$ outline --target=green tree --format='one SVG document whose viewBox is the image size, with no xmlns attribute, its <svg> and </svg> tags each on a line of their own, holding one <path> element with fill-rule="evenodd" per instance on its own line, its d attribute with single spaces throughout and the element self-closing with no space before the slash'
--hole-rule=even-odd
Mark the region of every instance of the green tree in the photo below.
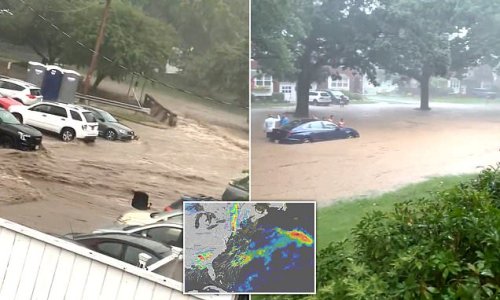
<svg viewBox="0 0 500 300">
<path fill-rule="evenodd" d="M 288 73 L 284 70 L 290 70 L 290 63 L 296 68 L 297 88 L 297 103 L 295 115 L 305 117 L 309 115 L 309 109 L 308 94 L 312 81 L 324 74 L 324 66 L 330 66 L 336 68 L 349 68 L 367 75 L 373 82 L 375 78 L 375 68 L 369 57 L 369 49 L 374 37 L 373 29 L 367 17 L 371 1 L 358 0 L 346 1 L 333 0 L 317 1 L 292 1 L 289 8 L 293 11 L 282 15 L 279 8 L 282 2 L 268 0 L 271 10 L 265 5 L 258 5 L 253 11 L 253 23 L 257 20 L 261 23 L 253 25 L 258 35 L 252 36 L 253 54 L 267 70 L 279 65 L 276 72 L 279 76 Z M 287 27 L 292 24 L 291 28 Z"/>
<path fill-rule="evenodd" d="M 72 27 L 72 21 L 75 10 L 87 8 L 98 5 L 98 1 L 72 0 L 45 0 L 41 1 L 33 0 L 25 0 L 27 5 L 19 1 L 13 0 L 2 0 L 2 7 L 8 7 L 13 15 L 9 17 L 0 18 L 0 38 L 19 45 L 26 45 L 32 48 L 34 52 L 40 56 L 42 62 L 52 64 L 58 59 L 64 50 L 63 44 L 67 38 L 60 31 Z M 55 29 L 48 23 L 38 16 L 38 14 L 43 16 L 55 24 L 60 30 Z M 33 8 L 35 12 L 29 9 L 28 5 Z"/>
<path fill-rule="evenodd" d="M 429 110 L 429 83 L 432 76 L 448 76 L 450 71 L 456 71 L 462 74 L 466 68 L 479 62 L 484 58 L 488 39 L 480 40 L 488 30 L 484 26 L 491 23 L 491 17 L 499 5 L 491 1 L 453 0 L 446 1 L 436 0 L 421 1 L 409 0 L 382 0 L 370 17 L 376 21 L 379 32 L 376 40 L 373 45 L 372 58 L 383 68 L 387 71 L 407 76 L 416 80 L 420 83 L 421 97 L 420 109 Z"/>
<path fill-rule="evenodd" d="M 171 27 L 157 20 L 147 16 L 129 4 L 116 1 L 112 3 L 103 44 L 99 53 L 110 61 L 100 56 L 96 70 L 96 78 L 93 84 L 94 90 L 104 78 L 109 77 L 114 80 L 121 80 L 132 71 L 145 75 L 151 76 L 156 68 L 162 69 L 177 42 L 175 30 Z M 71 40 L 66 40 L 65 49 L 61 60 L 65 63 L 82 67 L 87 66 L 90 61 L 92 54 L 87 48 L 93 48 L 96 39 L 102 13 L 102 7 L 95 6 L 89 9 L 80 11 L 76 14 L 70 34 L 87 47 L 83 47 Z"/>
<path fill-rule="evenodd" d="M 130 0 L 141 7 L 145 13 L 149 15 L 172 25 L 178 33 L 179 39 L 178 50 L 169 62 L 182 69 L 180 75 L 184 81 L 198 90 L 202 90 L 205 95 L 210 95 L 215 92 L 219 92 L 236 97 L 240 104 L 248 105 L 248 28 L 249 6 L 249 0 Z"/>
</svg>

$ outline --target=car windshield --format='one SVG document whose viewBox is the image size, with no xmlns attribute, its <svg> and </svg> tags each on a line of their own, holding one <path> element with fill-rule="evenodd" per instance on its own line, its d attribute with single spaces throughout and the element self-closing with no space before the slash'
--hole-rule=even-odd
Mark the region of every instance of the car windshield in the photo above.
<svg viewBox="0 0 500 300">
<path fill-rule="evenodd" d="M 97 122 L 95 116 L 90 112 L 83 112 L 83 114 L 87 122 Z"/>
<path fill-rule="evenodd" d="M 20 123 L 10 112 L 4 111 L 0 111 L 0 119 L 3 123 L 8 124 L 12 124 L 19 125 Z"/>
<path fill-rule="evenodd" d="M 107 112 L 103 111 L 100 112 L 100 113 L 106 122 L 118 122 L 112 115 Z"/>
</svg>

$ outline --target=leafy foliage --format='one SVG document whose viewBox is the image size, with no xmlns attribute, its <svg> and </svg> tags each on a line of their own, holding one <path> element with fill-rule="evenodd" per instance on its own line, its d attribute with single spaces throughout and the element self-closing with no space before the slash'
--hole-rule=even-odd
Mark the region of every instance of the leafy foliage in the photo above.
<svg viewBox="0 0 500 300">
<path fill-rule="evenodd" d="M 421 109 L 429 109 L 429 80 L 431 76 L 448 76 L 451 71 L 456 72 L 460 75 L 465 72 L 466 68 L 485 60 L 491 54 L 493 41 L 489 37 L 490 30 L 487 26 L 499 26 L 493 17 L 498 9 L 498 3 L 490 1 L 454 0 L 445 1 L 437 0 L 420 1 L 408 0 L 381 0 L 380 4 L 369 17 L 374 20 L 374 27 L 378 29 L 377 37 L 373 45 L 371 57 L 376 63 L 387 71 L 410 77 L 418 81 L 421 87 Z"/>
<path fill-rule="evenodd" d="M 97 66 L 97 77 L 94 86 L 95 88 L 102 79 L 108 76 L 115 80 L 120 80 L 132 71 L 138 72 L 147 75 L 151 75 L 155 68 L 162 68 L 170 55 L 173 47 L 177 44 L 175 29 L 153 18 L 146 16 L 131 5 L 115 1 L 111 7 L 104 40 L 99 53 L 114 60 L 110 62 L 101 57 Z M 71 35 L 86 45 L 93 45 L 96 39 L 102 13 L 102 7 L 96 7 L 76 13 Z M 65 45 L 67 50 L 62 57 L 63 62 L 81 67 L 86 66 L 90 61 L 92 53 L 71 41 L 67 41 Z M 128 69 L 123 69 L 121 65 Z"/>
<path fill-rule="evenodd" d="M 350 245 L 346 242 L 331 244 L 320 252 L 317 259 L 317 278 L 318 290 L 316 296 L 301 297 L 295 296 L 273 296 L 272 299 L 467 299 L 498 299 L 500 291 L 500 172 L 497 168 L 490 168 L 483 171 L 476 179 L 442 192 L 434 193 L 432 197 L 412 200 L 395 205 L 394 211 L 388 212 L 375 211 L 365 216 L 353 231 L 353 238 Z"/>
</svg>

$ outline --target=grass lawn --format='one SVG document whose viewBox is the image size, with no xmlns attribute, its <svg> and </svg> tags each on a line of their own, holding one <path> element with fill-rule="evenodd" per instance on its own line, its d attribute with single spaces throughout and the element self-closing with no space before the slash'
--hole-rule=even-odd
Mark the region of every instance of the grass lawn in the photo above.
<svg viewBox="0 0 500 300">
<path fill-rule="evenodd" d="M 392 209 L 395 203 L 429 196 L 431 192 L 441 191 L 452 187 L 462 182 L 465 182 L 477 176 L 476 174 L 469 174 L 467 175 L 436 177 L 420 183 L 409 185 L 395 191 L 372 197 L 368 197 L 351 200 L 342 201 L 331 206 L 319 209 L 317 213 L 317 245 L 318 249 L 324 248 L 331 242 L 337 242 L 349 237 L 351 231 L 366 213 L 376 210 L 388 211 Z"/>
</svg>

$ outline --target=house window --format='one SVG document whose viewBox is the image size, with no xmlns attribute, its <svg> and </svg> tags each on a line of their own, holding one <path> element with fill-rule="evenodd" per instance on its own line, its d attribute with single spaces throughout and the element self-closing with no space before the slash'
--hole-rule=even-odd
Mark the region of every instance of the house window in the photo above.
<svg viewBox="0 0 500 300">
<path fill-rule="evenodd" d="M 285 85 L 281 86 L 281 93 L 286 94 L 290 94 L 292 91 L 292 86 L 288 85 Z"/>
<path fill-rule="evenodd" d="M 340 79 L 333 81 L 330 82 L 330 89 L 348 89 L 349 87 L 349 78 L 346 76 L 342 74 L 340 75 L 342 79 Z"/>
<path fill-rule="evenodd" d="M 254 83 L 255 81 L 255 86 L 261 86 L 259 87 L 266 86 L 270 87 L 272 84 L 272 76 L 264 74 L 263 75 L 256 77 L 255 76 Z"/>
</svg>

